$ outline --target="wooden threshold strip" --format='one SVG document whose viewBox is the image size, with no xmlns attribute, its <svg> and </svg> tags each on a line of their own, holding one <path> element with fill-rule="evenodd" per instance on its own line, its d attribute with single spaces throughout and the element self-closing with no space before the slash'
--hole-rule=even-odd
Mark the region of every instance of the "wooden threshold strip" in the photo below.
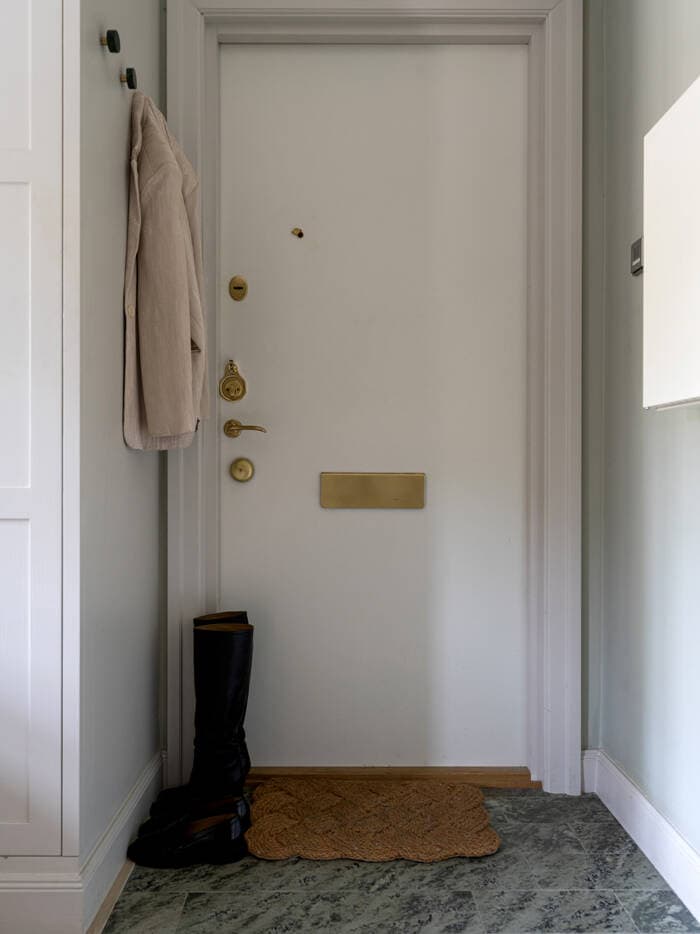
<svg viewBox="0 0 700 934">
<path fill-rule="evenodd" d="M 271 778 L 315 778 L 324 777 L 342 780 L 416 780 L 439 779 L 443 781 L 468 783 L 486 788 L 510 788 L 539 790 L 542 786 L 541 782 L 532 780 L 530 770 L 526 767 L 353 767 L 299 766 L 295 767 L 281 766 L 252 768 L 246 783 L 254 787 Z"/>
</svg>

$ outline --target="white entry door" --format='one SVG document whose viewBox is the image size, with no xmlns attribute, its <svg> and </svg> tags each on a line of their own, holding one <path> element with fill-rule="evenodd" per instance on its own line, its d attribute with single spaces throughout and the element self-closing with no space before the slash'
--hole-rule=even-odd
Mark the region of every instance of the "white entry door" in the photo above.
<svg viewBox="0 0 700 934">
<path fill-rule="evenodd" d="M 234 404 L 217 399 L 215 416 L 220 437 L 220 608 L 247 609 L 256 628 L 253 678 L 247 725 L 253 762 L 258 765 L 522 765 L 526 763 L 526 529 L 527 49 L 524 45 L 253 45 L 221 48 L 221 104 L 219 343 L 211 355 L 218 378 L 231 357 L 247 382 L 247 396 Z M 425 472 L 427 501 L 421 510 L 322 509 L 319 500 L 319 474 L 324 471 Z M 256 470 L 249 483 L 232 480 L 228 467 L 236 457 L 249 457 Z M 268 429 L 225 438 L 222 425 L 230 417 Z M 249 294 L 240 303 L 230 300 L 227 281 L 236 273 L 248 280 Z"/>
</svg>

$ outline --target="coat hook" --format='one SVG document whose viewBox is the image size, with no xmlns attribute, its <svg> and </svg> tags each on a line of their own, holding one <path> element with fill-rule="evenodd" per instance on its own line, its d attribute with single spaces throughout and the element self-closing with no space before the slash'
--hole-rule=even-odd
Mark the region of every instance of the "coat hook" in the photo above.
<svg viewBox="0 0 700 934">
<path fill-rule="evenodd" d="M 107 48 L 110 53 L 116 53 L 120 52 L 121 46 L 119 32 L 115 29 L 108 29 L 105 34 L 100 36 L 100 42 L 102 46 Z"/>
<path fill-rule="evenodd" d="M 126 84 L 129 89 L 133 90 L 137 88 L 137 77 L 135 68 L 131 67 L 127 67 L 124 72 L 120 72 L 120 81 L 122 84 Z"/>
</svg>

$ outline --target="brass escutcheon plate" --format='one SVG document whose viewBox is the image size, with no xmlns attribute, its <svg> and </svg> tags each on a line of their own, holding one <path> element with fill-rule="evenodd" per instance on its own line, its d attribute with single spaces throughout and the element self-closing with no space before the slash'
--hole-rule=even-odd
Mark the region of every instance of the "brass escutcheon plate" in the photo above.
<svg viewBox="0 0 700 934">
<path fill-rule="evenodd" d="M 229 360 L 226 365 L 224 374 L 219 383 L 219 396 L 226 401 L 232 402 L 236 402 L 242 399 L 247 393 L 247 385 L 245 380 L 239 372 L 238 368 L 233 360 Z"/>
<path fill-rule="evenodd" d="M 231 298 L 235 301 L 242 301 L 246 296 L 248 292 L 248 285 L 247 281 L 243 276 L 235 275 L 229 280 L 229 293 Z"/>
<path fill-rule="evenodd" d="M 255 471 L 253 463 L 247 458 L 241 457 L 234 460 L 230 466 L 230 474 L 233 479 L 238 482 L 248 482 L 253 476 Z"/>
</svg>

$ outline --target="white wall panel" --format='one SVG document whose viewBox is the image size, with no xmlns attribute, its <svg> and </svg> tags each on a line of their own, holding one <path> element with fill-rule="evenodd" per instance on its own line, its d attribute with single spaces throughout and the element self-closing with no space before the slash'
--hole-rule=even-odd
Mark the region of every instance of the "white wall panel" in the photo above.
<svg viewBox="0 0 700 934">
<path fill-rule="evenodd" d="M 0 103 L 0 413 L 4 440 L 0 448 L 0 709 L 2 745 L 0 772 L 0 855 L 52 855 L 60 853 L 61 659 L 61 280 L 61 5 L 52 0 L 36 0 L 30 3 L 3 4 L 0 13 L 0 44 L 5 92 Z"/>
<path fill-rule="evenodd" d="M 7 442 L 0 447 L 0 487 L 25 486 L 29 483 L 29 368 L 30 242 L 30 201 L 31 191 L 28 184 L 0 184 L 0 217 L 7 220 L 0 225 L 0 279 L 3 291 L 3 313 L 0 319 L 0 370 L 2 385 L 0 396 L 0 419 Z"/>
<path fill-rule="evenodd" d="M 0 138 L 3 148 L 14 149 L 25 149 L 30 147 L 32 67 L 30 36 L 30 25 L 32 13 L 32 0 L 24 0 L 19 3 L 4 2 L 0 7 L 0 60 L 3 66 L 3 92 L 0 96 Z"/>
<path fill-rule="evenodd" d="M 23 822 L 28 821 L 28 776 L 27 763 L 29 724 L 27 713 L 29 701 L 29 655 L 31 644 L 29 633 L 29 613 L 30 557 L 29 522 L 21 520 L 0 520 L 0 592 L 3 602 L 3 611 L 0 620 L 0 709 L 2 713 L 3 754 L 0 758 L 0 821 Z"/>
</svg>

